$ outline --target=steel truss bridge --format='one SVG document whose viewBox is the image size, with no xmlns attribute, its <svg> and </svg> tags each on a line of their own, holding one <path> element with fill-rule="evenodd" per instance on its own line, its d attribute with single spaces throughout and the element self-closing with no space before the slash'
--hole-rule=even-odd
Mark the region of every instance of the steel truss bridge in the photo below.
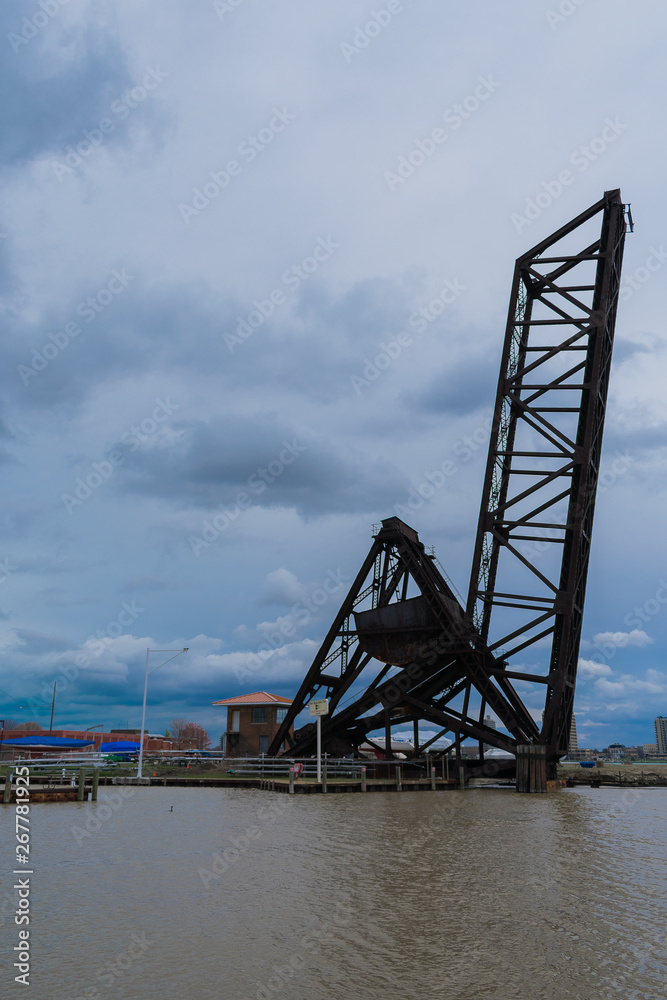
<svg viewBox="0 0 667 1000">
<path fill-rule="evenodd" d="M 395 516 L 384 521 L 268 752 L 305 756 L 315 752 L 315 725 L 307 725 L 289 735 L 295 719 L 315 697 L 330 699 L 330 714 L 321 720 L 323 748 L 334 755 L 355 754 L 363 741 L 390 755 L 392 728 L 413 726 L 416 757 L 445 734 L 452 734 L 458 756 L 463 738 L 478 740 L 482 760 L 485 743 L 517 756 L 517 790 L 542 792 L 567 748 L 573 705 L 624 241 L 633 221 L 618 189 L 612 192 L 516 260 L 467 602 L 464 606 L 413 529 Z M 419 744 L 419 721 L 430 723 L 438 735 Z M 491 712 L 507 732 L 495 729 L 484 719 Z M 375 744 L 368 734 L 382 729 L 384 742 Z"/>
</svg>

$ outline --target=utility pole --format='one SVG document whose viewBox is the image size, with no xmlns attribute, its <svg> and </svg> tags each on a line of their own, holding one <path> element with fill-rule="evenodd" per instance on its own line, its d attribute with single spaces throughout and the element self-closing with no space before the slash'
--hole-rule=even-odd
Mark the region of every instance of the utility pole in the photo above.
<svg viewBox="0 0 667 1000">
<path fill-rule="evenodd" d="M 54 681 L 53 692 L 52 705 L 50 723 L 49 731 L 49 735 L 53 734 L 52 733 L 52 728 L 53 722 L 55 701 L 56 693 L 56 689 L 57 681 Z"/>
</svg>

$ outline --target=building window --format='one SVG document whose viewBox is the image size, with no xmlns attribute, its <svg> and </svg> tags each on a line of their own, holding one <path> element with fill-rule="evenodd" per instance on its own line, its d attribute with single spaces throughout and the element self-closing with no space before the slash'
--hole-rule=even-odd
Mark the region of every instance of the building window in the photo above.
<svg viewBox="0 0 667 1000">
<path fill-rule="evenodd" d="M 267 723 L 268 717 L 268 711 L 266 707 L 253 707 L 252 709 L 251 722 L 254 724 L 258 724 Z"/>
<path fill-rule="evenodd" d="M 276 723 L 280 725 L 285 719 L 287 715 L 288 709 L 286 708 L 276 708 Z"/>
<path fill-rule="evenodd" d="M 240 710 L 233 710 L 231 714 L 231 724 L 228 732 L 238 733 L 240 726 Z"/>
<path fill-rule="evenodd" d="M 267 753 L 268 749 L 268 736 L 260 736 L 259 743 L 259 753 Z"/>
</svg>

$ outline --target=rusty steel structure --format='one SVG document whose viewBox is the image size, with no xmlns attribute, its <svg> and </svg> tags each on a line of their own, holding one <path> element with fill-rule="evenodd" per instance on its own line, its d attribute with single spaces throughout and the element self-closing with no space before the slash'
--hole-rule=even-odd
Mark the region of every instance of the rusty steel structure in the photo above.
<svg viewBox="0 0 667 1000">
<path fill-rule="evenodd" d="M 313 698 L 330 698 L 330 714 L 322 720 L 323 747 L 332 754 L 355 754 L 363 741 L 390 755 L 392 727 L 412 725 L 415 755 L 424 753 L 441 735 L 452 733 L 458 753 L 462 739 L 478 740 L 480 758 L 485 744 L 508 751 L 517 757 L 517 789 L 542 792 L 567 748 L 573 701 L 625 234 L 633 223 L 619 190 L 611 190 L 593 206 L 519 258 L 515 266 L 467 604 L 460 600 L 412 528 L 395 516 L 384 521 L 269 750 L 269 754 L 309 755 L 315 751 L 315 725 L 306 725 L 289 737 L 290 726 Z M 435 726 L 436 735 L 420 744 L 419 721 Z M 503 729 L 489 726 L 486 713 L 493 713 Z M 380 744 L 369 735 L 380 730 L 385 734 Z"/>
</svg>

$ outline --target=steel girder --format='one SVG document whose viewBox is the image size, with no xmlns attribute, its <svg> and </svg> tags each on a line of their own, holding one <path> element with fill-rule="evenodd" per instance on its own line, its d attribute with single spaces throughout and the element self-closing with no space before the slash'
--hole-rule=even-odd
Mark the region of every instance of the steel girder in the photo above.
<svg viewBox="0 0 667 1000">
<path fill-rule="evenodd" d="M 367 557 L 269 749 L 269 754 L 309 755 L 315 751 L 315 725 L 303 726 L 290 744 L 289 729 L 314 696 L 330 698 L 330 715 L 322 720 L 323 748 L 337 754 L 356 752 L 369 733 L 383 728 L 387 749 L 393 726 L 425 722 L 460 739 L 470 738 L 514 753 L 519 746 L 542 745 L 551 761 L 566 752 L 573 699 L 626 221 L 625 207 L 617 189 L 516 261 L 467 606 L 464 610 L 414 530 L 395 517 L 384 521 Z M 545 693 L 542 728 L 535 722 L 535 687 Z M 508 659 L 528 650 L 529 668 L 509 669 Z M 493 711 L 510 736 L 485 724 L 485 709 Z M 417 755 L 433 740 L 414 749 Z M 595 225 L 595 238 L 585 235 Z"/>
</svg>

